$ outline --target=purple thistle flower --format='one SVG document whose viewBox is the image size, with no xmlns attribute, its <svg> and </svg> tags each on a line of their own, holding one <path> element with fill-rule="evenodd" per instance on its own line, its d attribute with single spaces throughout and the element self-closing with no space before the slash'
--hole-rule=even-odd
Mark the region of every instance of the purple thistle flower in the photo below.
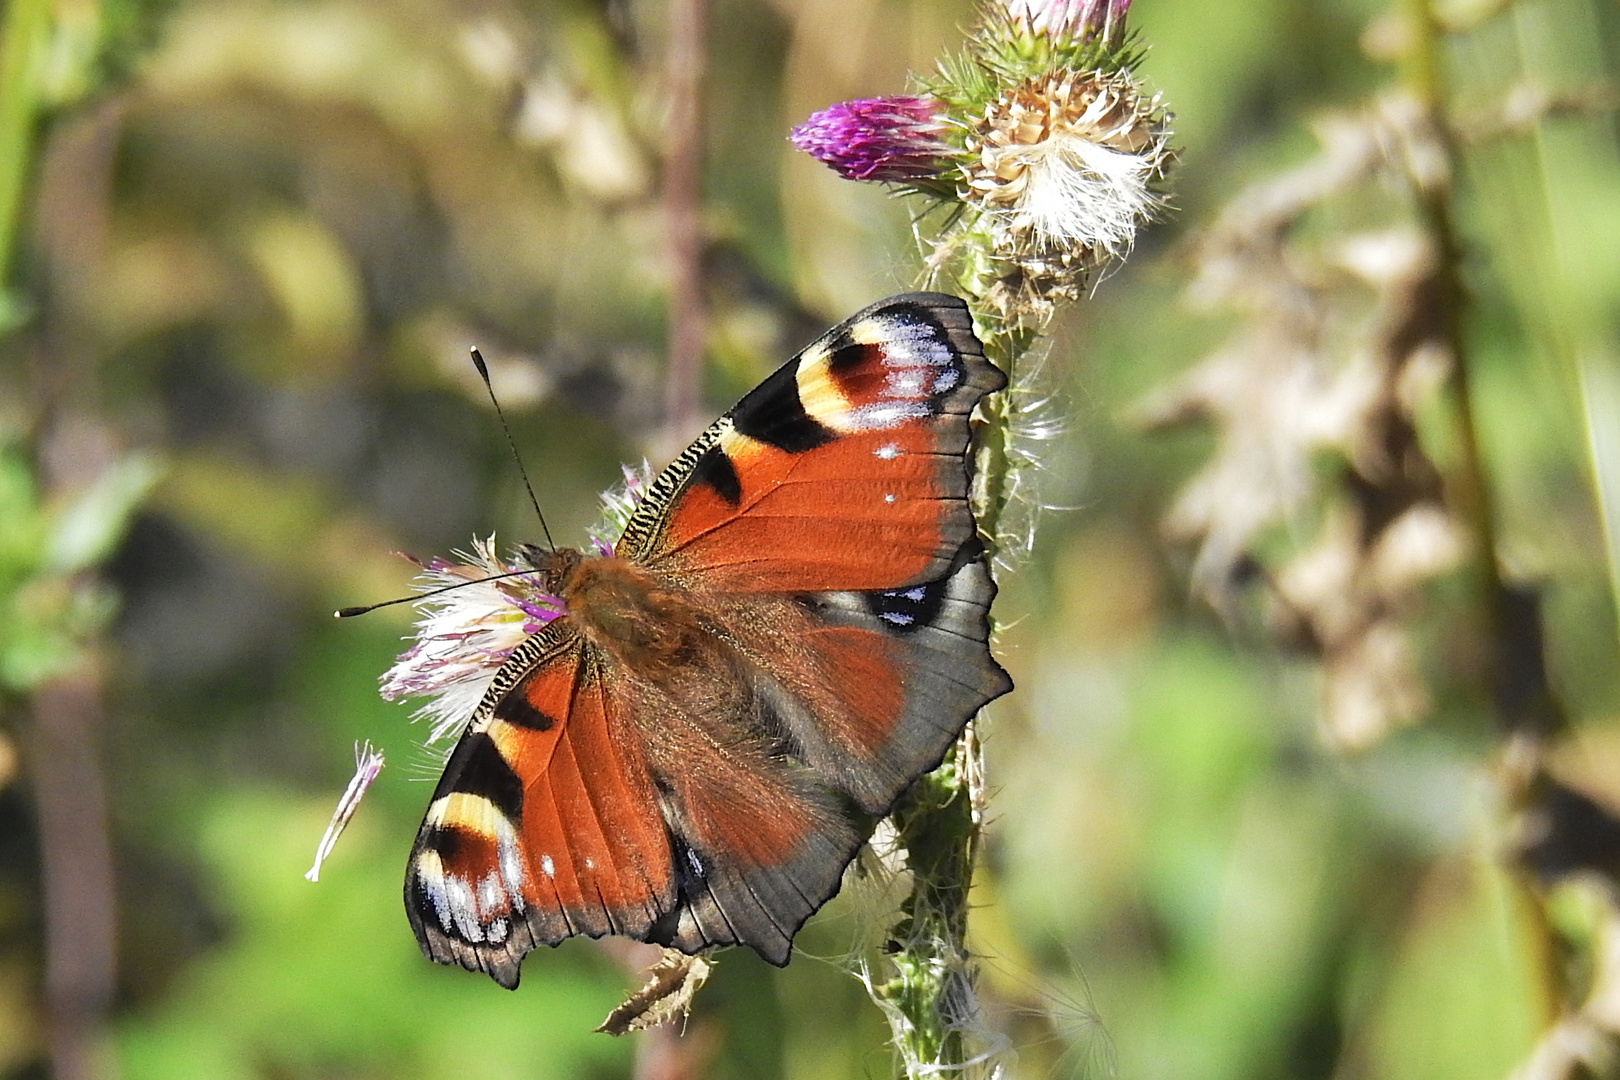
<svg viewBox="0 0 1620 1080">
<path fill-rule="evenodd" d="M 391 701 L 405 696 L 431 699 L 416 714 L 430 723 L 429 743 L 438 743 L 459 736 L 501 666 L 522 642 L 568 612 L 564 598 L 546 592 L 545 579 L 528 564 L 498 557 L 494 536 L 473 541 L 470 552 L 455 552 L 453 558 L 407 559 L 420 569 L 416 584 L 426 595 L 417 602 L 418 617 L 414 640 L 382 677 L 380 695 Z M 623 486 L 603 494 L 604 522 L 593 532 L 592 546 L 597 556 L 612 556 L 615 543 L 652 485 L 652 470 L 644 462 L 640 468 L 625 467 Z"/>
<path fill-rule="evenodd" d="M 458 736 L 502 663 L 523 640 L 567 612 L 563 599 L 545 593 L 539 575 L 502 576 L 525 568 L 498 558 L 493 537 L 473 542 L 471 553 L 458 552 L 455 559 L 413 560 L 421 569 L 417 585 L 425 591 L 454 585 L 454 590 L 423 598 L 417 605 L 420 613 L 414 641 L 383 676 L 381 694 L 387 701 L 407 696 L 423 696 L 431 699 L 417 714 L 430 721 L 430 743 Z"/>
<path fill-rule="evenodd" d="M 816 112 L 789 134 L 793 144 L 847 179 L 907 183 L 936 178 L 955 149 L 941 137 L 951 128 L 939 118 L 941 103 L 929 97 L 899 96 L 849 101 Z"/>
<path fill-rule="evenodd" d="M 621 485 L 602 494 L 603 513 L 601 521 L 591 528 L 589 535 L 593 551 L 599 556 L 609 557 L 614 554 L 617 540 L 623 533 L 636 509 L 646 497 L 654 476 L 651 466 L 644 460 L 639 467 L 622 466 L 623 481 Z"/>
<path fill-rule="evenodd" d="M 1114 41 L 1121 35 L 1131 0 L 1003 0 L 1005 9 L 1010 16 L 1028 26 L 1031 32 L 1051 38 L 1078 42 L 1090 38 L 1101 37 Z"/>
</svg>

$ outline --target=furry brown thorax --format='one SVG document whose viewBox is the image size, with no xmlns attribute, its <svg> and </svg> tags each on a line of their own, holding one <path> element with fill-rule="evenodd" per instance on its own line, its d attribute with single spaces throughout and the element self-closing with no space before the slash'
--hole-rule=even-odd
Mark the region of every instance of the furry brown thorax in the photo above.
<svg viewBox="0 0 1620 1080">
<path fill-rule="evenodd" d="M 547 550 L 524 544 L 519 552 L 539 570 L 546 590 L 563 600 L 568 614 L 586 637 L 632 667 L 654 674 L 689 657 L 701 625 L 696 609 L 649 570 L 616 556 L 587 556 L 572 548 Z"/>
</svg>

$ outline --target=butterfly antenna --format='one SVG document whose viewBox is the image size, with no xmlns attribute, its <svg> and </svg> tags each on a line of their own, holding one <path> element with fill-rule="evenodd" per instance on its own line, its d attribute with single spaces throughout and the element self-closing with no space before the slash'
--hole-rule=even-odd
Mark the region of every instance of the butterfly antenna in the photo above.
<svg viewBox="0 0 1620 1080">
<path fill-rule="evenodd" d="M 532 504 L 535 510 L 548 546 L 554 553 L 556 549 L 525 468 L 500 404 L 494 392 L 487 367 L 477 347 L 470 348 L 471 358 L 485 386 L 498 417 L 501 426 Z"/>
<path fill-rule="evenodd" d="M 337 610 L 333 615 L 338 618 L 355 617 L 385 607 L 403 603 L 420 601 L 429 597 L 462 588 L 508 578 L 533 575 L 537 572 L 532 569 L 497 574 L 482 578 L 460 582 L 404 597 L 397 598 L 371 605 L 347 607 Z"/>
</svg>

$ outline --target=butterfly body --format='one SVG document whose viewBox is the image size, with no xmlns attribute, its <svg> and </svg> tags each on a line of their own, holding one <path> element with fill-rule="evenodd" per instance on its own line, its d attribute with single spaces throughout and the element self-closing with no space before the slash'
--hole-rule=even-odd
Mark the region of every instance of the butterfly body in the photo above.
<svg viewBox="0 0 1620 1080">
<path fill-rule="evenodd" d="M 525 952 L 576 935 L 619 934 L 692 952 L 738 942 L 783 965 L 799 926 L 837 890 L 844 869 L 880 818 L 918 775 L 937 765 L 973 713 L 1012 686 L 987 649 L 992 585 L 967 500 L 970 411 L 1006 380 L 982 355 L 963 304 L 939 294 L 912 294 L 879 303 L 839 325 L 760 385 L 658 476 L 610 554 L 519 549 L 566 613 L 524 641 L 499 667 L 446 766 L 409 861 L 405 905 L 425 953 L 515 986 Z"/>
</svg>

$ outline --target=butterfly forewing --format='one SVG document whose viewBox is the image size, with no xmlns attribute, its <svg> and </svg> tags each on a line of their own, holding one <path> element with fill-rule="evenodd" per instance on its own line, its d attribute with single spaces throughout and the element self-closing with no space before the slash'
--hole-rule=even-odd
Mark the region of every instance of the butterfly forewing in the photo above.
<svg viewBox="0 0 1620 1080">
<path fill-rule="evenodd" d="M 733 657 L 732 678 L 745 696 L 720 712 L 738 737 L 765 730 L 778 738 L 777 763 L 807 770 L 813 787 L 850 810 L 794 846 L 730 852 L 741 877 L 785 874 L 792 887 L 757 893 L 776 896 L 791 938 L 801 920 L 833 894 L 854 848 L 839 836 L 856 814 L 861 838 L 916 777 L 939 763 L 972 714 L 1012 685 L 988 652 L 988 610 L 994 592 L 968 502 L 969 415 L 984 395 L 1005 385 L 1005 377 L 984 358 L 963 301 L 938 294 L 915 294 L 886 300 L 848 319 L 771 376 L 701 436 L 656 482 L 617 546 L 620 554 L 666 575 L 702 609 Z M 746 827 L 747 817 L 717 804 L 715 832 Z M 741 939 L 777 963 L 776 955 L 745 935 Z"/>
<path fill-rule="evenodd" d="M 451 756 L 413 850 L 406 882 L 406 906 L 423 948 L 433 959 L 487 972 L 504 985 L 515 986 L 522 955 L 537 944 L 555 944 L 575 934 L 645 936 L 675 901 L 672 851 L 636 735 L 604 687 L 597 659 L 562 619 L 528 641 L 508 661 Z"/>
<path fill-rule="evenodd" d="M 699 438 L 657 481 L 619 544 L 620 554 L 658 568 L 698 575 L 710 590 L 752 592 L 895 588 L 941 577 L 976 529 L 967 503 L 969 415 L 980 397 L 1005 385 L 1005 377 L 984 359 L 964 303 L 942 294 L 911 294 L 876 304 L 841 324 L 767 379 Z"/>
</svg>

